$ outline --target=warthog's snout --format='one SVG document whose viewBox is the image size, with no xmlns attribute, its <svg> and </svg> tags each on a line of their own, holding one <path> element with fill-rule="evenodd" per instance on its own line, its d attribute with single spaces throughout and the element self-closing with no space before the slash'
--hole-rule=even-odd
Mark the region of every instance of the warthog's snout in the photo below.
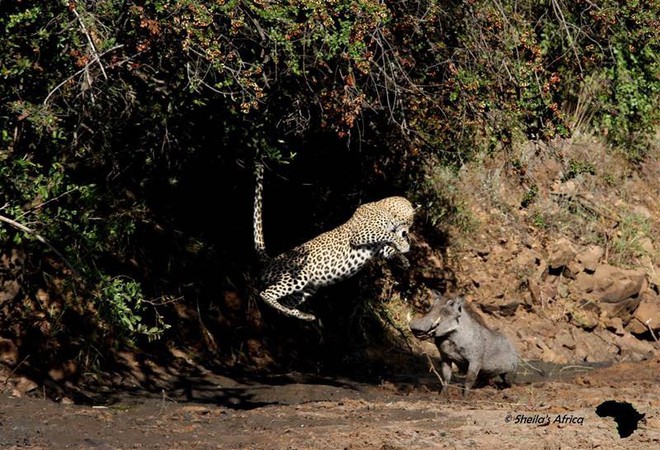
<svg viewBox="0 0 660 450">
<path fill-rule="evenodd" d="M 413 320 L 410 324 L 409 327 L 414 336 L 419 339 L 425 340 L 434 337 L 434 333 L 437 326 L 437 322 L 434 323 L 434 321 L 429 319 L 427 315 L 418 319 Z"/>
<path fill-rule="evenodd" d="M 420 339 L 427 339 L 435 337 L 441 337 L 455 330 L 458 326 L 458 319 L 461 313 L 462 301 L 445 300 L 438 296 L 431 308 L 425 315 L 414 320 L 410 323 L 409 327 L 414 336 Z"/>
</svg>

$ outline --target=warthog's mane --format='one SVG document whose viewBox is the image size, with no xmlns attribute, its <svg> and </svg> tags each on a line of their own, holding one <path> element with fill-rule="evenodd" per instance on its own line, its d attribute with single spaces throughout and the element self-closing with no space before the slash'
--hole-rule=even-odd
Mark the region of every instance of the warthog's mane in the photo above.
<svg viewBox="0 0 660 450">
<path fill-rule="evenodd" d="M 493 331 L 492 329 L 485 321 L 474 305 L 470 302 L 464 301 L 464 311 L 472 318 L 478 323 L 487 329 Z M 450 298 L 456 298 L 460 296 L 456 295 Z"/>
</svg>

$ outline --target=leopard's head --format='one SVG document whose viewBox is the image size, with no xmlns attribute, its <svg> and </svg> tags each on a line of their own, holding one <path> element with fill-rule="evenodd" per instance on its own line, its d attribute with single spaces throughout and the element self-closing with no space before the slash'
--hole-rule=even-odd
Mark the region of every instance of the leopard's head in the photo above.
<svg viewBox="0 0 660 450">
<path fill-rule="evenodd" d="M 383 210 L 387 211 L 392 216 L 392 221 L 400 227 L 410 228 L 414 222 L 415 209 L 409 200 L 403 197 L 397 196 L 385 198 L 374 203 L 374 205 Z"/>
</svg>

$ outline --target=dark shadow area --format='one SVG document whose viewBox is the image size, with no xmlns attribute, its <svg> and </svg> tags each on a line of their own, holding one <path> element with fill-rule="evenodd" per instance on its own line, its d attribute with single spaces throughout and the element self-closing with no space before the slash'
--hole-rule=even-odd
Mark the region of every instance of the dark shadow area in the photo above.
<svg viewBox="0 0 660 450">
<path fill-rule="evenodd" d="M 239 410 L 248 410 L 270 405 L 292 405 L 320 401 L 336 401 L 348 398 L 356 399 L 369 397 L 373 384 L 353 380 L 348 378 L 323 376 L 296 372 L 284 374 L 253 373 L 234 371 L 213 372 L 201 367 L 171 368 L 150 368 L 146 365 L 140 367 L 139 372 L 143 379 L 138 383 L 130 376 L 118 374 L 106 374 L 108 378 L 96 384 L 82 384 L 62 390 L 59 385 L 46 381 L 44 385 L 48 391 L 49 396 L 56 399 L 66 395 L 77 404 L 111 406 L 119 407 L 142 403 L 146 399 L 162 399 L 164 403 L 170 401 L 187 403 L 208 404 Z"/>
<path fill-rule="evenodd" d="M 134 389 L 160 396 L 163 390 L 196 391 L 184 380 L 190 376 L 167 349 L 178 348 L 212 373 L 252 380 L 264 374 L 305 373 L 328 377 L 349 377 L 357 382 L 378 383 L 383 377 L 398 375 L 417 363 L 423 373 L 426 361 L 411 355 L 404 335 L 387 315 L 386 304 L 394 294 L 409 299 L 412 311 L 425 309 L 424 289 L 431 287 L 444 291 L 455 285 L 455 277 L 443 259 L 441 268 L 403 269 L 394 262 L 373 262 L 354 277 L 320 290 L 299 309 L 314 313 L 321 321 L 311 324 L 287 317 L 264 304 L 258 297 L 257 269 L 252 230 L 254 183 L 252 164 L 240 142 L 229 142 L 209 120 L 203 147 L 179 160 L 175 169 L 164 166 L 149 169 L 155 173 L 144 187 L 135 187 L 137 195 L 147 200 L 153 221 L 136 223 L 135 242 L 139 243 L 129 261 L 107 256 L 102 263 L 141 282 L 146 299 L 173 299 L 144 313 L 144 323 L 153 323 L 157 313 L 171 327 L 159 342 L 136 341 L 134 349 L 115 346 L 119 337 L 97 328 L 96 311 L 85 308 L 83 297 L 74 309 L 61 299 L 53 298 L 64 311 L 55 330 L 36 326 L 33 317 L 16 316 L 15 334 L 24 336 L 17 361 L 27 360 L 15 370 L 42 385 L 51 398 L 71 397 L 77 402 L 90 402 L 96 397 L 126 384 L 107 379 L 107 374 L 119 378 L 142 374 Z M 329 133 L 287 143 L 299 155 L 290 164 L 268 164 L 265 176 L 264 199 L 264 228 L 267 253 L 276 255 L 348 220 L 358 205 L 393 195 L 405 195 L 403 174 L 395 170 L 396 161 L 379 158 L 381 151 L 373 147 L 352 148 Z M 421 218 L 414 226 L 410 261 L 429 258 L 436 248 L 446 249 L 448 237 Z M 34 299 L 37 286 L 44 286 L 43 273 L 54 269 L 33 265 L 20 274 L 35 291 L 24 293 L 33 298 L 35 312 L 44 306 Z M 415 233 L 431 234 L 432 248 L 415 242 Z M 120 357 L 121 352 L 135 353 L 135 360 L 129 365 Z M 171 369 L 165 382 L 153 367 Z M 217 401 L 231 403 L 235 395 L 217 394 Z M 18 311 L 24 299 L 16 295 L 11 309 Z M 83 367 L 87 373 L 101 373 L 90 381 L 80 375 Z M 203 386 L 198 391 L 212 392 Z"/>
</svg>

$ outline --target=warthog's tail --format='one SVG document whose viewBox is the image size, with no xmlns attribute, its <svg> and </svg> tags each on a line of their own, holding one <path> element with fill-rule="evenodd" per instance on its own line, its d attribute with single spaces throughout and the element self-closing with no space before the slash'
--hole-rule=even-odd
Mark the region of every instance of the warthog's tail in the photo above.
<svg viewBox="0 0 660 450">
<path fill-rule="evenodd" d="M 520 357 L 519 356 L 519 361 L 524 365 L 535 371 L 544 377 L 547 376 L 546 372 L 543 370 L 533 366 L 527 361 Z"/>
</svg>

